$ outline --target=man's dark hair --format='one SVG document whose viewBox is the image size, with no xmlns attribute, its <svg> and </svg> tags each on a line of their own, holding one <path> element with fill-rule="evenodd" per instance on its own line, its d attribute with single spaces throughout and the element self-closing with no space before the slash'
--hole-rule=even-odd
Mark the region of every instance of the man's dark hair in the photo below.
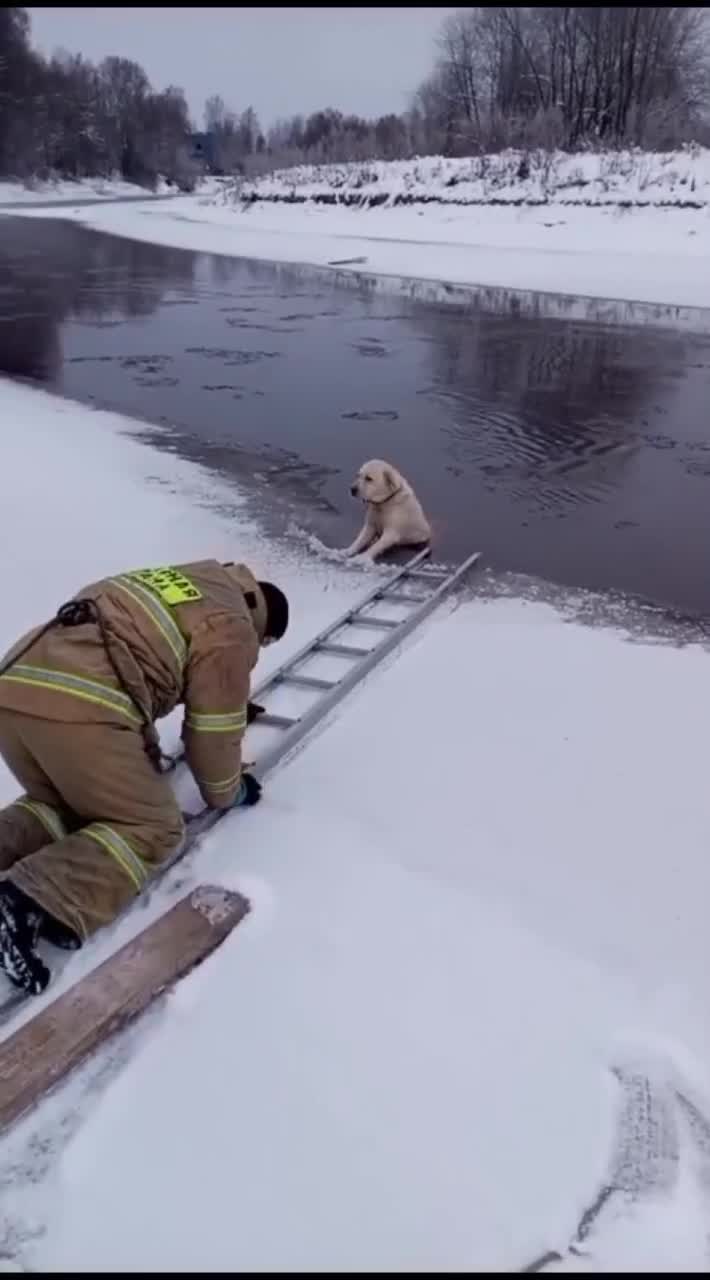
<svg viewBox="0 0 710 1280">
<path fill-rule="evenodd" d="M 259 581 L 258 584 L 266 604 L 267 616 L 265 636 L 278 641 L 286 632 L 289 622 L 289 606 L 287 598 L 278 587 L 267 581 Z"/>
</svg>

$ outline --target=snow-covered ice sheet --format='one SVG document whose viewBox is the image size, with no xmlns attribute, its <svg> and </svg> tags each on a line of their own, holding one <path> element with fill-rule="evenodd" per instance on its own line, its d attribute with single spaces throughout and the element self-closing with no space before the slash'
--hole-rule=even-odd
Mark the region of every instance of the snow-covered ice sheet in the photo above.
<svg viewBox="0 0 710 1280">
<path fill-rule="evenodd" d="M 0 1144 L 0 1244 L 35 1269 L 76 1270 L 520 1268 L 551 1248 L 563 1253 L 610 1168 L 625 1094 L 610 1069 L 619 1059 L 669 1063 L 668 1071 L 707 1112 L 710 1033 L 707 1006 L 710 801 L 706 784 L 710 657 L 698 648 L 628 642 L 623 632 L 572 625 L 543 603 L 479 599 L 446 608 L 375 674 L 307 748 L 270 778 L 260 808 L 225 819 L 185 867 L 183 885 L 208 879 L 242 888 L 254 910 L 223 947 L 138 1028 L 104 1080 L 68 1085 Z M 292 598 L 295 648 L 366 588 L 361 575 L 262 541 L 236 492 L 199 470 L 131 439 L 131 422 L 0 381 L 0 413 L 8 423 L 0 528 L 7 555 L 0 641 L 8 643 L 88 579 L 126 566 L 212 554 L 243 558 L 285 585 Z M 671 1145 L 662 1153 L 667 1175 L 651 1187 L 670 1220 L 667 1253 L 677 1267 L 707 1265 L 707 1167 Z M 598 1247 L 605 1268 L 648 1258 L 643 1176 L 638 1200 Z M 110 949 L 166 905 L 159 895 L 129 926 L 115 930 Z M 79 952 L 54 991 L 89 963 Z M 11 798 L 15 784 L 3 773 L 0 796 Z"/>
</svg>

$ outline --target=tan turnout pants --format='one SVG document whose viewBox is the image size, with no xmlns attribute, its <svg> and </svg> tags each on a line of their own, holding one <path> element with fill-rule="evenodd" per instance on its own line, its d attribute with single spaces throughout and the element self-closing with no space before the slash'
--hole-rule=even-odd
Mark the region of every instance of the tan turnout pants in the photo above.
<svg viewBox="0 0 710 1280">
<path fill-rule="evenodd" d="M 26 794 L 0 812 L 0 878 L 8 879 L 83 940 L 108 923 L 142 890 L 149 876 L 178 845 L 184 832 L 181 813 L 167 779 L 156 771 L 145 753 L 142 734 L 136 729 L 110 724 L 71 724 L 49 721 L 0 708 L 0 754 Z"/>
</svg>

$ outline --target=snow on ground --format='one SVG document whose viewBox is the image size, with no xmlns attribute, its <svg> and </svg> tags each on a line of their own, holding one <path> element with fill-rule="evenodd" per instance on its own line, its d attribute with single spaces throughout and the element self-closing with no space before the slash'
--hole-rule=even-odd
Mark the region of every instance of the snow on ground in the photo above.
<svg viewBox="0 0 710 1280">
<path fill-rule="evenodd" d="M 351 208 L 310 203 L 223 203 L 223 197 L 204 193 L 163 202 L 96 205 L 73 209 L 15 209 L 27 216 L 69 216 L 97 229 L 139 240 L 239 257 L 325 267 L 346 274 L 441 282 L 451 285 L 504 287 L 545 293 L 706 308 L 710 302 L 707 267 L 710 242 L 708 206 L 699 209 L 675 207 L 641 208 L 570 206 L 523 207 L 414 204 L 404 207 Z"/>
<path fill-rule="evenodd" d="M 436 202 L 446 204 L 578 204 L 689 205 L 706 206 L 710 201 L 710 150 L 692 144 L 673 152 L 655 153 L 638 149 L 581 153 L 509 149 L 502 152 L 462 158 L 427 156 L 406 160 L 294 166 L 253 179 L 239 178 L 224 192 L 224 200 L 325 201 L 348 204 L 388 204 Z"/>
<path fill-rule="evenodd" d="M 19 210 L 24 207 L 40 207 L 46 204 L 72 204 L 83 201 L 147 200 L 151 198 L 176 194 L 178 189 L 161 177 L 157 179 L 154 189 L 150 192 L 143 186 L 127 181 L 117 175 L 110 179 L 100 177 L 76 179 L 55 178 L 44 181 L 33 178 L 24 182 L 0 180 L 0 208 L 4 207 L 11 213 L 15 205 Z M 199 183 L 200 196 L 214 196 L 222 192 L 224 184 L 222 179 L 206 178 Z"/>
<path fill-rule="evenodd" d="M 406 160 L 297 165 L 253 178 L 204 177 L 199 184 L 200 196 L 214 195 L 224 204 L 239 204 L 246 200 L 286 202 L 331 201 L 337 204 L 386 205 L 440 203 L 445 205 L 512 204 L 683 206 L 706 207 L 710 202 L 710 149 L 691 144 L 676 151 L 657 153 L 637 149 L 606 152 L 572 153 L 557 151 L 508 149 L 503 152 L 463 158 L 427 156 Z M 0 181 L 0 203 L 36 203 L 84 198 L 113 199 L 147 195 L 145 189 L 116 175 L 110 179 L 100 178 Z M 156 184 L 156 194 L 168 194 L 172 189 L 162 177 Z"/>
<path fill-rule="evenodd" d="M 180 872 L 181 886 L 208 879 L 243 889 L 254 910 L 223 947 L 131 1035 L 0 1142 L 0 1248 L 36 1270 L 518 1269 L 552 1248 L 576 1268 L 589 1263 L 566 1252 L 605 1178 L 620 1186 L 583 1242 L 602 1270 L 649 1265 L 651 1242 L 676 1269 L 707 1270 L 710 1064 L 707 830 L 710 823 L 706 770 L 710 656 L 698 648 L 629 643 L 623 633 L 566 623 L 551 607 L 521 600 L 461 599 L 427 624 L 290 763 L 269 777 L 260 808 L 226 818 Z M 264 656 L 278 662 L 368 588 L 372 576 L 262 541 L 238 492 L 191 465 L 138 443 L 130 421 L 0 381 L 8 477 L 0 517 L 6 561 L 0 644 L 44 617 L 85 580 L 129 566 L 208 555 L 243 558 L 285 585 L 293 604 L 294 633 Z M 31 1012 L 165 907 L 178 890 L 174 878 L 149 903 L 76 958 Z M 11 799 L 16 786 L 2 773 L 0 797 Z"/>
<path fill-rule="evenodd" d="M 49 201 L 73 202 L 84 199 L 103 199 L 110 200 L 132 198 L 146 198 L 149 194 L 145 188 L 118 177 L 110 179 L 97 177 L 74 180 L 58 178 L 46 181 L 33 179 L 23 183 L 16 181 L 0 181 L 0 205 L 41 205 Z M 156 187 L 155 194 L 166 194 L 171 190 L 164 181 L 160 180 Z"/>
</svg>

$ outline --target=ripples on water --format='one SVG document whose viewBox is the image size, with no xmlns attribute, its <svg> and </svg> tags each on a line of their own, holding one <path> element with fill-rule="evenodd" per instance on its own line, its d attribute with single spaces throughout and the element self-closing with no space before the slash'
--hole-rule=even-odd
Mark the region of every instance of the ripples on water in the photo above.
<svg viewBox="0 0 710 1280">
<path fill-rule="evenodd" d="M 412 480 L 432 520 L 438 557 L 455 561 L 479 547 L 490 565 L 563 583 L 631 592 L 689 609 L 710 612 L 710 585 L 705 550 L 710 542 L 710 429 L 710 312 L 388 280 L 211 257 L 113 238 L 67 223 L 7 218 L 0 225 L 0 365 L 5 371 L 147 420 L 146 434 L 165 448 L 167 428 L 180 453 L 244 480 L 276 528 L 292 520 L 334 546 L 350 541 L 361 515 L 348 493 L 351 475 L 368 456 L 389 457 Z"/>
</svg>

